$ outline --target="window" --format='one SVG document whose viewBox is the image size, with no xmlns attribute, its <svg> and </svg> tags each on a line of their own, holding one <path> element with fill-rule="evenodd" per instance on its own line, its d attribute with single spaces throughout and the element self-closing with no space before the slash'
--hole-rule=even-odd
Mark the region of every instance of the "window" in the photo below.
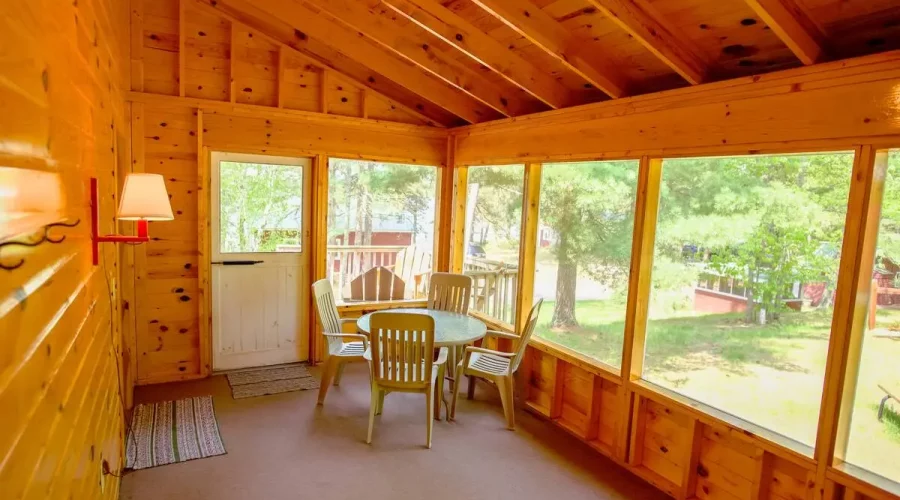
<svg viewBox="0 0 900 500">
<path fill-rule="evenodd" d="M 853 153 L 818 154 L 665 160 L 663 167 L 651 286 L 643 378 L 806 445 L 814 445 L 822 390 L 853 159 Z"/>
<path fill-rule="evenodd" d="M 535 334 L 616 367 L 620 366 L 624 336 L 624 324 L 633 232 L 636 189 L 639 161 L 604 162 L 589 162 L 544 164 L 542 171 L 534 286 L 534 296 L 545 300 Z"/>
<path fill-rule="evenodd" d="M 303 167 L 299 165 L 265 164 L 243 162 L 223 161 L 219 165 L 219 183 L 220 209 L 219 224 L 221 253 L 247 253 L 292 252 L 300 251 L 303 216 Z"/>
<path fill-rule="evenodd" d="M 329 162 L 327 272 L 339 301 L 379 301 L 424 298 L 427 292 L 427 281 L 432 269 L 436 207 L 437 169 L 433 167 L 331 158 Z"/>
<path fill-rule="evenodd" d="M 464 262 L 464 273 L 473 277 L 473 295 L 470 308 L 510 324 L 515 324 L 515 300 L 518 283 L 518 263 L 523 199 L 524 165 L 469 167 L 468 172 L 467 199 L 465 229 L 466 252 Z"/>
<path fill-rule="evenodd" d="M 849 440 L 844 459 L 848 463 L 900 483 L 900 404 L 896 398 L 900 398 L 900 313 L 900 152 L 892 151 L 888 157 L 888 166 L 883 197 L 874 272 L 872 278 L 873 295 L 870 299 L 870 307 L 866 329 L 863 334 L 861 356 L 856 364 L 851 350 L 850 366 L 857 364 L 858 372 L 848 374 L 846 381 L 847 387 L 852 389 L 855 382 L 855 392 L 844 396 L 852 398 L 852 409 L 850 421 L 841 424 L 849 428 Z M 837 455 L 842 455 L 839 443 Z M 893 397 L 883 401 L 888 394 Z"/>
</svg>

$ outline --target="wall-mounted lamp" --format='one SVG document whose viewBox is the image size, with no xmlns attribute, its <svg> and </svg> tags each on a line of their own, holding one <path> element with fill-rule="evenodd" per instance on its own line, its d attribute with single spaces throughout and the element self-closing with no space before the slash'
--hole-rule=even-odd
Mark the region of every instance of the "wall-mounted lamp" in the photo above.
<svg viewBox="0 0 900 500">
<path fill-rule="evenodd" d="M 127 175 L 121 196 L 116 219 L 137 221 L 137 236 L 113 235 L 99 236 L 98 186 L 96 178 L 91 178 L 91 202 L 93 257 L 93 264 L 97 265 L 99 261 L 99 243 L 105 242 L 126 243 L 141 243 L 149 241 L 148 228 L 148 221 L 166 221 L 174 219 L 163 176 L 158 174 L 133 173 Z"/>
</svg>

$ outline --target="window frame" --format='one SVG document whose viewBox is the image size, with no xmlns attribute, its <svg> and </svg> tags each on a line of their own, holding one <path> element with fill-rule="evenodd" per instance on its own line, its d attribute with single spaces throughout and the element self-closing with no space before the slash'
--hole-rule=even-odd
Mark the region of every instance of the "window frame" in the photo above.
<svg viewBox="0 0 900 500">
<path fill-rule="evenodd" d="M 861 223 L 851 224 L 861 211 L 877 204 L 868 199 L 872 188 L 879 181 L 873 175 L 876 153 L 897 147 L 900 142 L 896 138 L 870 141 L 863 145 L 846 141 L 826 141 L 753 149 L 727 146 L 713 150 L 681 150 L 651 155 L 603 155 L 560 157 L 543 157 L 538 161 L 526 162 L 526 180 L 530 170 L 539 173 L 530 180 L 526 191 L 540 192 L 540 170 L 545 162 L 624 160 L 640 160 L 635 212 L 622 364 L 620 370 L 544 339 L 532 338 L 530 347 L 573 365 L 581 367 L 605 379 L 621 384 L 627 402 L 641 393 L 651 394 L 689 411 L 700 419 L 713 422 L 720 421 L 758 437 L 759 445 L 777 455 L 810 464 L 815 470 L 815 484 L 825 484 L 826 479 L 836 481 L 846 477 L 869 482 L 886 491 L 900 492 L 900 483 L 886 480 L 876 481 L 865 471 L 853 472 L 855 465 L 839 464 L 834 451 L 837 444 L 841 402 L 846 390 L 844 377 L 853 358 L 848 341 L 853 322 L 864 321 L 857 317 L 860 307 L 864 312 L 869 299 L 866 280 L 858 287 L 860 272 L 858 261 L 864 257 L 857 251 L 848 251 L 856 239 L 866 237 L 872 231 L 870 218 Z M 811 447 L 686 397 L 676 398 L 643 378 L 649 291 L 655 241 L 663 159 L 749 155 L 811 154 L 853 150 L 853 169 L 836 290 L 836 300 L 832 323 L 815 446 Z M 533 273 L 533 259 L 537 241 L 536 232 L 520 243 L 520 274 L 519 295 L 524 303 L 530 303 L 533 296 L 533 279 L 523 278 Z M 454 165 L 454 216 L 460 212 L 460 185 L 466 186 L 467 165 Z M 526 198 L 523 208 L 523 237 L 529 224 L 537 225 L 537 198 Z M 454 240 L 453 256 L 459 257 L 462 237 Z M 629 426 L 623 426 L 621 439 L 631 439 Z M 630 402 L 625 411 L 629 416 L 632 410 Z M 519 331 L 512 324 L 506 330 Z M 466 208 L 463 193 L 462 212 Z M 857 287 L 859 294 L 850 292 Z"/>
<path fill-rule="evenodd" d="M 442 236 L 445 232 L 442 217 L 445 213 L 442 209 L 444 196 L 447 191 L 445 183 L 449 168 L 443 165 L 432 165 L 421 163 L 416 163 L 414 159 L 388 159 L 363 155 L 352 157 L 338 154 L 334 155 L 322 154 L 316 156 L 314 171 L 313 202 L 315 207 L 313 212 L 316 228 L 315 250 L 313 264 L 313 281 L 330 278 L 327 260 L 328 250 L 328 215 L 331 167 L 331 159 L 340 160 L 382 163 L 435 169 L 434 214 L 432 230 L 433 237 L 432 248 L 432 272 L 442 271 L 440 259 L 442 244 Z M 425 304 L 426 298 L 413 298 L 382 301 L 338 302 L 338 311 L 351 313 L 374 310 L 407 307 L 417 307 Z"/>
</svg>

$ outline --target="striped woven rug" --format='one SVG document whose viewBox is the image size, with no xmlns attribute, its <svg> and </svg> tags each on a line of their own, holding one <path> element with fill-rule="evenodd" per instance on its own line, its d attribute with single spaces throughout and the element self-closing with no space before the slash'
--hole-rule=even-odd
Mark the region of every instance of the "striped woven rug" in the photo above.
<svg viewBox="0 0 900 500">
<path fill-rule="evenodd" d="M 132 419 L 131 434 L 128 440 L 126 454 L 126 468 L 136 470 L 225 454 L 225 449 L 219 431 L 211 395 L 150 404 L 140 404 L 135 408 Z"/>
<path fill-rule="evenodd" d="M 239 399 L 295 391 L 319 389 L 319 381 L 310 374 L 304 363 L 287 364 L 231 371 L 226 374 L 229 383 L 232 389 L 233 399 Z"/>
</svg>

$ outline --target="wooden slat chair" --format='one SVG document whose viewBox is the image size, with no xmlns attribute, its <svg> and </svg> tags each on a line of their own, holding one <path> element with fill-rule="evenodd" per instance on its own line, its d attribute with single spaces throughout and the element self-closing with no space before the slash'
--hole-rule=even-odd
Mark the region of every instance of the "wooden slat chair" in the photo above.
<svg viewBox="0 0 900 500">
<path fill-rule="evenodd" d="M 431 309 L 468 314 L 472 291 L 473 281 L 471 276 L 444 272 L 437 272 L 432 274 L 430 280 L 427 307 Z M 462 357 L 464 346 L 458 346 L 450 351 L 450 376 L 455 378 L 454 370 L 458 360 Z"/>
<path fill-rule="evenodd" d="M 424 280 L 431 268 L 432 260 L 431 254 L 422 250 L 414 244 L 397 253 L 395 259 L 395 264 L 391 268 L 396 275 L 404 282 L 405 286 L 404 298 L 413 299 L 423 296 L 425 292 L 423 285 Z"/>
<path fill-rule="evenodd" d="M 493 383 L 499 390 L 507 425 L 510 430 L 515 429 L 514 402 L 514 374 L 520 364 L 531 336 L 535 328 L 543 301 L 541 298 L 533 307 L 530 312 L 524 328 L 520 335 L 503 332 L 488 330 L 486 338 L 490 336 L 512 340 L 518 342 L 514 352 L 509 353 L 488 349 L 468 346 L 463 357 L 456 369 L 459 378 L 464 375 L 469 377 L 468 398 L 473 399 L 476 378 L 481 378 Z M 458 382 L 454 387 L 449 419 L 454 419 L 460 386 Z"/>
<path fill-rule="evenodd" d="M 333 381 L 335 386 L 339 385 L 345 364 L 349 362 L 364 362 L 364 354 L 368 347 L 368 340 L 366 335 L 343 333 L 343 325 L 351 323 L 355 324 L 356 319 L 341 319 L 338 314 L 331 284 L 329 280 L 323 279 L 312 284 L 312 289 L 318 318 L 323 330 L 323 334 L 327 340 L 328 354 L 323 371 L 318 397 L 318 404 L 323 405 L 329 387 Z"/>
<path fill-rule="evenodd" d="M 434 357 L 434 320 L 429 316 L 421 314 L 386 312 L 372 314 L 370 322 L 371 347 L 367 355 L 370 359 L 371 387 L 371 399 L 367 443 L 371 443 L 372 439 L 375 417 L 382 412 L 385 395 L 390 392 L 401 392 L 424 393 L 426 397 L 427 432 L 426 447 L 431 449 L 434 414 L 434 397 L 440 397 L 443 385 L 443 378 L 447 357 L 447 348 L 441 348 L 436 361 Z"/>
</svg>

